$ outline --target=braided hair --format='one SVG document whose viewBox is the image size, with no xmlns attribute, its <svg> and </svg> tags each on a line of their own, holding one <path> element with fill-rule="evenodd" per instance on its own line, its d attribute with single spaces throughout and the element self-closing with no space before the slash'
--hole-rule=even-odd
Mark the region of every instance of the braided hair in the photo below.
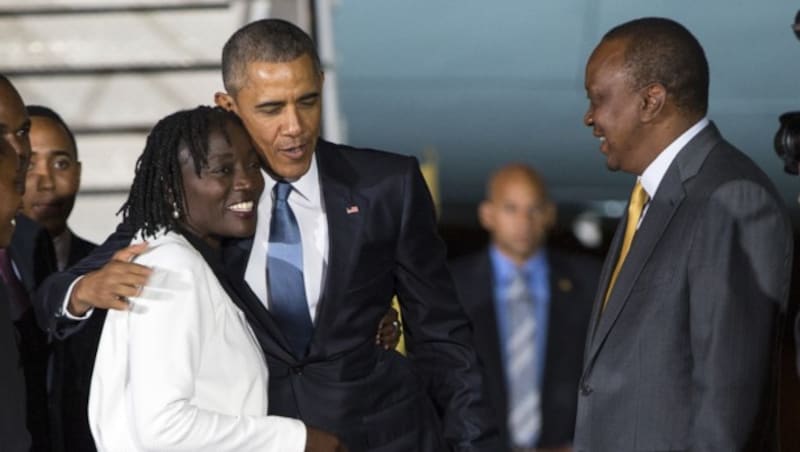
<svg viewBox="0 0 800 452">
<path fill-rule="evenodd" d="M 212 131 L 221 133 L 229 144 L 231 142 L 225 127 L 228 123 L 242 124 L 239 118 L 234 114 L 218 107 L 199 106 L 195 109 L 178 111 L 160 120 L 153 128 L 148 136 L 145 147 L 136 164 L 135 176 L 127 200 L 119 210 L 123 215 L 123 222 L 137 230 L 141 230 L 144 237 L 153 237 L 161 230 L 168 231 L 178 229 L 183 222 L 179 219 L 185 216 L 185 199 L 179 154 L 182 149 L 186 149 L 193 162 L 195 171 L 199 177 L 202 168 L 207 167 L 209 150 L 208 145 Z M 178 218 L 173 217 L 173 211 L 179 212 Z"/>
</svg>

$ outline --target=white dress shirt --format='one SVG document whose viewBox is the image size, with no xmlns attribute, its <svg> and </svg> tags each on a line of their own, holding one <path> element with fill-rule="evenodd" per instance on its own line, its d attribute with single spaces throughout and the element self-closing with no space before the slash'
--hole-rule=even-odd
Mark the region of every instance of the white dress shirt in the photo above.
<svg viewBox="0 0 800 452">
<path fill-rule="evenodd" d="M 300 452 L 305 449 L 306 429 L 300 420 L 268 415 L 268 372 L 262 351 L 244 315 L 229 297 L 200 253 L 180 234 L 168 233 L 150 241 L 149 250 L 136 258 L 136 262 L 151 267 L 154 271 L 139 297 L 131 298 L 131 309 L 124 311 L 109 310 L 104 324 L 92 377 L 88 410 L 90 427 L 99 451 L 220 451 Z"/>
<path fill-rule="evenodd" d="M 312 158 L 309 169 L 302 177 L 291 183 L 293 188 L 288 197 L 288 202 L 297 220 L 301 235 L 303 254 L 303 273 L 306 295 L 312 322 L 315 320 L 316 312 L 325 277 L 328 254 L 328 223 L 321 191 L 316 159 Z M 278 182 L 268 174 L 262 171 L 265 182 L 265 188 L 258 205 L 257 227 L 245 273 L 245 280 L 264 305 L 269 309 L 269 300 L 266 273 L 266 265 L 272 209 L 274 200 L 273 186 Z"/>
<path fill-rule="evenodd" d="M 699 133 L 709 124 L 709 120 L 704 117 L 678 137 L 657 156 L 638 178 L 643 188 L 649 196 L 649 199 L 653 199 L 662 180 L 665 174 L 674 160 L 683 148 Z M 649 208 L 649 201 L 643 211 L 639 221 L 640 226 Z"/>
</svg>

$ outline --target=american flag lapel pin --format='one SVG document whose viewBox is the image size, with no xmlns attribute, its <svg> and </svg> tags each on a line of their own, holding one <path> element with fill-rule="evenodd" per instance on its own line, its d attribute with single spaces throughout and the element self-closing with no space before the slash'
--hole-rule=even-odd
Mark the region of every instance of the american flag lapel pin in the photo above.
<svg viewBox="0 0 800 452">
<path fill-rule="evenodd" d="M 355 205 L 351 205 L 353 206 L 346 207 L 346 214 L 350 215 L 351 214 L 355 214 L 359 212 L 359 207 Z"/>
</svg>

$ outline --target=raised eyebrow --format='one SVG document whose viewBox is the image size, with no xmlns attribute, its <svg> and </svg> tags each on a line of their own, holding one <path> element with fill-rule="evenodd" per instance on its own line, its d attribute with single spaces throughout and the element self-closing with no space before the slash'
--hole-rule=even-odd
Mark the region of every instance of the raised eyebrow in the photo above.
<svg viewBox="0 0 800 452">
<path fill-rule="evenodd" d="M 310 100 L 314 100 L 320 97 L 320 94 L 317 92 L 312 92 L 299 97 L 298 101 L 302 102 L 305 101 Z"/>
<path fill-rule="evenodd" d="M 60 149 L 56 149 L 49 152 L 51 156 L 58 157 L 65 156 L 75 160 L 73 153 L 69 152 L 70 151 Z M 37 152 L 32 150 L 32 154 L 36 153 Z"/>
<path fill-rule="evenodd" d="M 213 155 L 209 155 L 207 159 L 208 161 L 229 160 L 233 159 L 234 158 L 234 154 L 232 152 L 228 152 L 218 153 L 215 152 Z"/>
<path fill-rule="evenodd" d="M 283 101 L 266 101 L 261 103 L 260 103 L 255 106 L 255 109 L 264 109 L 280 107 L 284 106 L 287 103 Z"/>
</svg>

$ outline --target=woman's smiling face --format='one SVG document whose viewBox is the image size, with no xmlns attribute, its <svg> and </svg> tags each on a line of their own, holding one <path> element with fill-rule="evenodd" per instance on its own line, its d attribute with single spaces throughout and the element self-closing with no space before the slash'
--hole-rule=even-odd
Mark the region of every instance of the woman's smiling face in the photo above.
<svg viewBox="0 0 800 452">
<path fill-rule="evenodd" d="M 256 225 L 256 209 L 264 184 L 260 169 L 260 160 L 243 126 L 227 120 L 224 133 L 219 130 L 212 130 L 209 136 L 209 146 L 207 163 L 197 175 L 194 163 L 187 149 L 180 150 L 180 155 L 185 204 L 182 214 L 182 222 L 187 229 L 213 247 L 218 247 L 220 239 L 231 237 L 239 238 L 248 237 L 254 234 Z"/>
</svg>

